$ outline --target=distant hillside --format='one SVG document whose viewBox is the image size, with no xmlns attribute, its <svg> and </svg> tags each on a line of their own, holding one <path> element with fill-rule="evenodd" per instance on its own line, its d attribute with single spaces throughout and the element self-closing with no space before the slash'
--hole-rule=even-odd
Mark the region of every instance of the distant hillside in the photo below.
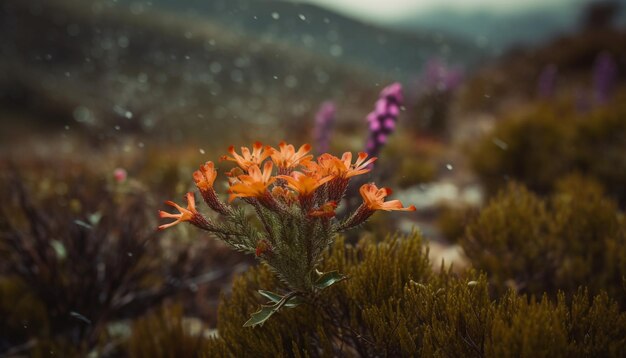
<svg viewBox="0 0 626 358">
<path fill-rule="evenodd" d="M 579 27 L 585 5 L 594 0 L 570 0 L 568 1 L 547 1 L 543 4 L 537 6 L 521 7 L 518 11 L 499 12 L 489 8 L 478 8 L 474 10 L 457 10 L 451 7 L 438 9 L 416 14 L 407 14 L 404 20 L 398 22 L 397 27 L 406 31 L 424 31 L 428 29 L 441 31 L 459 36 L 465 36 L 474 42 L 481 43 L 489 50 L 500 52 L 516 45 L 537 45 L 563 35 L 575 32 Z M 621 7 L 621 12 L 617 15 L 616 22 L 622 26 L 626 24 L 626 0 L 610 0 Z"/>
<path fill-rule="evenodd" d="M 575 26 L 577 20 L 574 15 L 578 12 L 573 8 L 567 8 L 557 12 L 534 11 L 521 14 L 510 14 L 495 16 L 487 11 L 479 11 L 471 13 L 461 13 L 450 10 L 443 10 L 420 15 L 413 19 L 405 20 L 405 27 L 419 29 L 430 28 L 457 34 L 464 34 L 479 43 L 483 43 L 486 48 L 497 49 L 504 49 L 511 45 L 518 44 L 534 44 L 556 35 L 571 31 Z"/>
<path fill-rule="evenodd" d="M 152 0 L 153 6 L 211 19 L 247 34 L 252 34 L 269 39 L 282 41 L 312 50 L 323 56 L 350 63 L 368 66 L 387 74 L 399 78 L 416 73 L 429 58 L 436 57 L 444 58 L 453 63 L 470 66 L 483 57 L 484 53 L 480 47 L 466 41 L 459 37 L 449 36 L 444 33 L 429 31 L 418 32 L 393 30 L 361 22 L 314 5 L 272 0 L 191 0 L 187 1 L 167 0 Z M 124 0 L 130 4 L 132 0 Z"/>
<path fill-rule="evenodd" d="M 527 49 L 522 48 L 509 51 L 494 63 L 484 67 L 467 80 L 462 101 L 466 110 L 491 109 L 502 104 L 510 104 L 505 100 L 513 98 L 536 99 L 538 80 L 541 73 L 548 66 L 555 66 L 558 72 L 555 81 L 556 91 L 574 97 L 585 96 L 592 90 L 593 68 L 594 64 L 600 54 L 605 53 L 610 54 L 615 61 L 618 69 L 618 79 L 624 80 L 626 76 L 626 29 L 604 28 L 606 29 L 589 29 L 555 39 L 541 46 Z"/>
<path fill-rule="evenodd" d="M 150 138 L 161 137 L 177 142 L 187 141 L 193 138 L 211 145 L 231 139 L 264 138 L 307 136 L 317 107 L 323 100 L 332 99 L 338 102 L 341 120 L 361 123 L 383 85 L 391 79 L 359 67 L 339 64 L 311 50 L 302 49 L 265 38 L 243 35 L 212 21 L 191 16 L 135 6 L 127 7 L 104 1 L 87 2 L 78 0 L 5 0 L 0 7 L 0 110 L 27 111 L 40 120 L 40 124 L 58 128 L 82 128 L 98 138 L 107 139 L 125 131 L 150 134 Z"/>
</svg>

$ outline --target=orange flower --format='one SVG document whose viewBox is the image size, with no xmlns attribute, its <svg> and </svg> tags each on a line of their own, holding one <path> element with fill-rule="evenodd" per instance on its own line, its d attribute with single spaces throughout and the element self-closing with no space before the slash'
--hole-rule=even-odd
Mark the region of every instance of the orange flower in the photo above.
<svg viewBox="0 0 626 358">
<path fill-rule="evenodd" d="M 388 188 L 377 188 L 375 184 L 363 184 L 360 189 L 361 196 L 363 196 L 364 204 L 369 210 L 402 211 L 415 211 L 416 209 L 414 205 L 405 208 L 399 200 L 392 200 L 385 203 L 384 199 L 393 192 Z"/>
<path fill-rule="evenodd" d="M 345 170 L 345 178 L 349 178 L 354 176 L 363 174 L 369 172 L 371 169 L 367 167 L 378 159 L 373 157 L 366 161 L 368 154 L 364 152 L 359 152 L 357 159 L 354 164 L 351 163 L 352 159 L 352 152 L 345 152 L 340 160 L 343 162 Z"/>
<path fill-rule="evenodd" d="M 274 163 L 278 166 L 279 170 L 289 170 L 294 168 L 298 165 L 306 163 L 312 159 L 313 155 L 305 155 L 311 150 L 311 146 L 309 144 L 305 144 L 300 147 L 296 153 L 294 146 L 290 144 L 289 145 L 282 141 L 279 145 L 279 150 L 275 150 L 271 153 L 271 157 Z"/>
<path fill-rule="evenodd" d="M 230 146 L 228 150 L 232 157 L 225 155 L 220 158 L 220 160 L 224 160 L 233 161 L 237 163 L 242 169 L 247 170 L 254 165 L 260 166 L 263 161 L 274 152 L 274 149 L 269 146 L 263 146 L 263 144 L 257 141 L 253 145 L 252 153 L 249 148 L 245 147 L 241 147 L 241 155 L 235 152 L 234 146 Z"/>
<path fill-rule="evenodd" d="M 186 209 L 171 201 L 166 201 L 165 204 L 172 206 L 177 209 L 181 213 L 177 214 L 174 214 L 162 211 L 159 211 L 159 216 L 162 218 L 172 218 L 176 219 L 175 221 L 167 224 L 160 225 L 157 229 L 161 230 L 165 229 L 186 221 L 190 221 L 194 220 L 195 216 L 199 215 L 195 207 L 195 201 L 193 193 L 190 192 L 186 194 L 187 203 L 188 204 Z"/>
<path fill-rule="evenodd" d="M 230 195 L 229 200 L 230 201 L 237 197 L 255 197 L 259 198 L 266 195 L 268 186 L 276 180 L 276 178 L 271 176 L 273 166 L 272 162 L 266 162 L 262 173 L 257 165 L 253 165 L 248 168 L 248 174 L 239 175 L 236 182 L 232 183 L 229 190 Z"/>
<path fill-rule="evenodd" d="M 345 152 L 341 159 L 327 153 L 323 154 L 318 157 L 317 162 L 310 162 L 306 164 L 307 168 L 311 171 L 318 173 L 318 175 L 331 175 L 338 178 L 346 179 L 369 172 L 372 169 L 366 168 L 378 158 L 374 157 L 366 161 L 367 153 L 360 152 L 356 161 L 353 165 L 352 162 L 352 153 L 348 152 Z"/>
<path fill-rule="evenodd" d="M 195 182 L 197 187 L 202 191 L 206 191 L 213 187 L 214 182 L 217 176 L 217 172 L 214 167 L 214 162 L 208 161 L 197 170 L 193 174 L 193 178 Z"/>
<path fill-rule="evenodd" d="M 292 175 L 280 175 L 276 177 L 283 179 L 287 182 L 288 187 L 298 192 L 301 197 L 309 196 L 319 187 L 324 184 L 333 179 L 332 175 L 321 178 L 317 176 L 311 175 L 307 175 L 303 173 L 299 172 L 293 172 Z"/>
<path fill-rule="evenodd" d="M 312 217 L 321 217 L 330 218 L 335 216 L 335 210 L 337 207 L 337 203 L 333 201 L 331 201 L 324 204 L 318 208 L 309 212 L 308 215 Z"/>
<path fill-rule="evenodd" d="M 317 175 L 322 176 L 327 176 L 329 175 L 337 177 L 341 175 L 345 168 L 343 162 L 338 158 L 328 153 L 324 153 L 317 158 L 317 162 L 310 161 L 304 164 L 306 165 L 308 171 Z"/>
<path fill-rule="evenodd" d="M 296 201 L 297 199 L 297 195 L 292 191 L 280 186 L 274 186 L 271 192 L 273 197 L 278 199 L 282 202 L 288 205 L 290 205 Z"/>
<path fill-rule="evenodd" d="M 215 180 L 217 176 L 217 172 L 214 167 L 214 162 L 208 161 L 193 173 L 194 180 L 204 200 L 207 204 L 210 207 L 221 214 L 227 215 L 231 209 L 219 199 L 213 187 Z"/>
</svg>

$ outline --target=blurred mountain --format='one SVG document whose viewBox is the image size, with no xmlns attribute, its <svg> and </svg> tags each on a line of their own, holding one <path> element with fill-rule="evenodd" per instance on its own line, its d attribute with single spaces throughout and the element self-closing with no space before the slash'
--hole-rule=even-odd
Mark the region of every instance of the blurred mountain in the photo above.
<svg viewBox="0 0 626 358">
<path fill-rule="evenodd" d="M 210 19 L 236 31 L 299 46 L 339 61 L 371 67 L 380 72 L 399 78 L 417 72 L 429 58 L 438 57 L 458 65 L 472 66 L 485 56 L 483 49 L 472 42 L 468 42 L 461 36 L 451 36 L 441 32 L 390 29 L 357 20 L 312 4 L 270 0 L 189 0 L 185 1 L 171 0 L 154 0 L 150 3 L 156 7 L 193 15 Z M 133 0 L 123 0 L 132 5 Z"/>
<path fill-rule="evenodd" d="M 515 102 L 525 104 L 538 98 L 545 99 L 540 92 L 539 86 L 546 70 L 551 68 L 555 70 L 551 91 L 559 94 L 553 96 L 564 104 L 570 102 L 582 108 L 593 103 L 594 74 L 599 59 L 608 57 L 614 61 L 615 71 L 605 75 L 605 81 L 623 81 L 626 77 L 626 28 L 598 26 L 594 27 L 585 27 L 574 33 L 551 40 L 540 46 L 513 49 L 504 54 L 500 58 L 477 71 L 466 81 L 464 95 L 461 101 L 463 108 L 469 111 L 503 109 L 510 112 Z"/>
<path fill-rule="evenodd" d="M 79 129 L 91 135 L 95 141 L 114 139 L 122 133 L 150 134 L 145 139 L 159 138 L 179 142 L 197 141 L 217 145 L 234 138 L 238 140 L 275 138 L 288 135 L 293 140 L 306 138 L 319 104 L 328 99 L 337 101 L 342 121 L 361 123 L 383 85 L 391 80 L 380 73 L 358 65 L 348 65 L 308 48 L 300 48 L 262 36 L 241 33 L 219 22 L 192 14 L 168 11 L 138 3 L 127 6 L 114 1 L 50 0 L 6 0 L 0 3 L 0 123 L 10 121 L 7 111 L 28 113 L 41 127 L 71 130 Z"/>
<path fill-rule="evenodd" d="M 557 36 L 574 33 L 582 24 L 585 10 L 591 5 L 606 4 L 611 3 L 617 6 L 618 13 L 615 18 L 615 23 L 624 25 L 626 18 L 625 10 L 626 0 L 599 1 L 579 0 L 547 1 L 542 4 L 536 5 L 521 6 L 512 11 L 505 11 L 486 8 L 477 8 L 473 10 L 448 8 L 440 8 L 416 14 L 409 14 L 397 24 L 398 28 L 408 31 L 422 31 L 428 29 L 441 31 L 452 35 L 465 36 L 477 43 L 482 44 L 493 51 L 501 52 L 514 45 L 535 45 L 548 42 Z"/>
</svg>

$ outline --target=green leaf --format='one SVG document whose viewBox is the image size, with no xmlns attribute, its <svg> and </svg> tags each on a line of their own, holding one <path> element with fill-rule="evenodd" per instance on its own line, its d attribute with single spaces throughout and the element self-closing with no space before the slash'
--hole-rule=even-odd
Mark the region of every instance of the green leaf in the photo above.
<svg viewBox="0 0 626 358">
<path fill-rule="evenodd" d="M 289 299 L 285 305 L 285 307 L 290 308 L 294 308 L 305 302 L 298 296 L 292 297 L 294 298 Z"/>
<path fill-rule="evenodd" d="M 279 310 L 284 306 L 290 307 L 294 307 L 300 304 L 302 302 L 298 298 L 299 293 L 295 292 L 292 292 L 284 296 L 281 296 L 272 292 L 260 290 L 259 292 L 264 296 L 268 298 L 272 301 L 278 297 L 279 301 L 272 305 L 262 305 L 260 310 L 252 314 L 250 319 L 244 323 L 244 327 L 248 327 L 252 326 L 261 325 L 275 313 Z M 291 303 L 287 303 L 295 299 L 297 300 Z"/>
<path fill-rule="evenodd" d="M 252 314 L 249 320 L 245 322 L 244 327 L 249 327 L 259 325 L 261 325 L 274 314 L 277 310 L 278 302 L 277 304 L 269 306 L 262 305 L 260 310 Z"/>
<path fill-rule="evenodd" d="M 323 289 L 328 287 L 343 280 L 347 277 L 336 271 L 329 271 L 331 272 L 321 273 L 321 274 L 314 284 L 315 287 L 319 289 Z"/>
<path fill-rule="evenodd" d="M 282 300 L 283 296 L 280 296 L 280 295 L 270 291 L 262 290 L 258 290 L 259 294 L 267 298 L 273 302 L 276 303 L 280 302 Z"/>
<path fill-rule="evenodd" d="M 279 303 L 286 298 L 274 292 L 263 290 L 258 290 L 259 293 L 271 301 L 275 303 Z M 296 296 L 294 296 L 285 303 L 284 306 L 288 308 L 293 308 L 298 306 L 304 302 L 300 297 Z"/>
<path fill-rule="evenodd" d="M 84 228 L 92 230 L 91 229 L 93 228 L 92 225 L 89 224 L 81 220 L 74 220 L 74 222 L 75 224 Z"/>
<path fill-rule="evenodd" d="M 65 247 L 62 242 L 61 242 L 57 240 L 51 240 L 50 244 L 54 250 L 58 258 L 62 260 L 66 258 L 67 256 L 67 252 Z"/>
<path fill-rule="evenodd" d="M 102 213 L 98 212 L 94 212 L 96 213 L 93 213 L 88 216 L 88 220 L 91 225 L 97 225 L 100 221 L 102 217 Z"/>
</svg>

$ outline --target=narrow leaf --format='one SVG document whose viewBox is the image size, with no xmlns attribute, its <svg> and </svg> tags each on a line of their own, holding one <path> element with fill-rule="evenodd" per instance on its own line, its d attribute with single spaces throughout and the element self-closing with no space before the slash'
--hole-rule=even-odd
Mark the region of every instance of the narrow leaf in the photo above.
<svg viewBox="0 0 626 358">
<path fill-rule="evenodd" d="M 67 256 L 67 251 L 65 247 L 62 242 L 55 240 L 51 240 L 50 244 L 54 250 L 58 258 L 62 260 L 66 258 Z"/>
<path fill-rule="evenodd" d="M 92 225 L 89 224 L 81 220 L 74 220 L 74 223 L 77 225 L 87 229 L 92 229 Z"/>
<path fill-rule="evenodd" d="M 315 283 L 314 286 L 319 289 L 323 289 L 343 280 L 347 278 L 343 275 L 336 271 L 329 271 L 331 272 L 322 273 Z"/>
<path fill-rule="evenodd" d="M 72 311 L 70 313 L 70 316 L 79 320 L 85 323 L 90 325 L 92 324 L 91 320 L 90 320 L 78 312 Z"/>
<path fill-rule="evenodd" d="M 261 325 L 268 319 L 276 312 L 276 305 L 268 306 L 262 305 L 260 310 L 252 314 L 249 320 L 245 322 L 244 327 L 249 327 L 259 325 Z"/>
<path fill-rule="evenodd" d="M 300 298 L 301 297 L 296 296 L 288 300 L 284 307 L 290 308 L 294 308 L 305 302 Z"/>
<path fill-rule="evenodd" d="M 258 290 L 259 294 L 260 294 L 270 300 L 275 303 L 277 303 L 281 301 L 283 297 L 280 295 L 276 293 L 270 291 L 262 290 Z"/>
<path fill-rule="evenodd" d="M 258 292 L 263 296 L 275 303 L 279 303 L 286 298 L 274 292 L 263 290 L 259 290 Z M 300 297 L 296 296 L 295 296 L 288 300 L 287 302 L 284 306 L 288 308 L 293 308 L 298 306 L 303 303 L 303 301 Z"/>
</svg>

